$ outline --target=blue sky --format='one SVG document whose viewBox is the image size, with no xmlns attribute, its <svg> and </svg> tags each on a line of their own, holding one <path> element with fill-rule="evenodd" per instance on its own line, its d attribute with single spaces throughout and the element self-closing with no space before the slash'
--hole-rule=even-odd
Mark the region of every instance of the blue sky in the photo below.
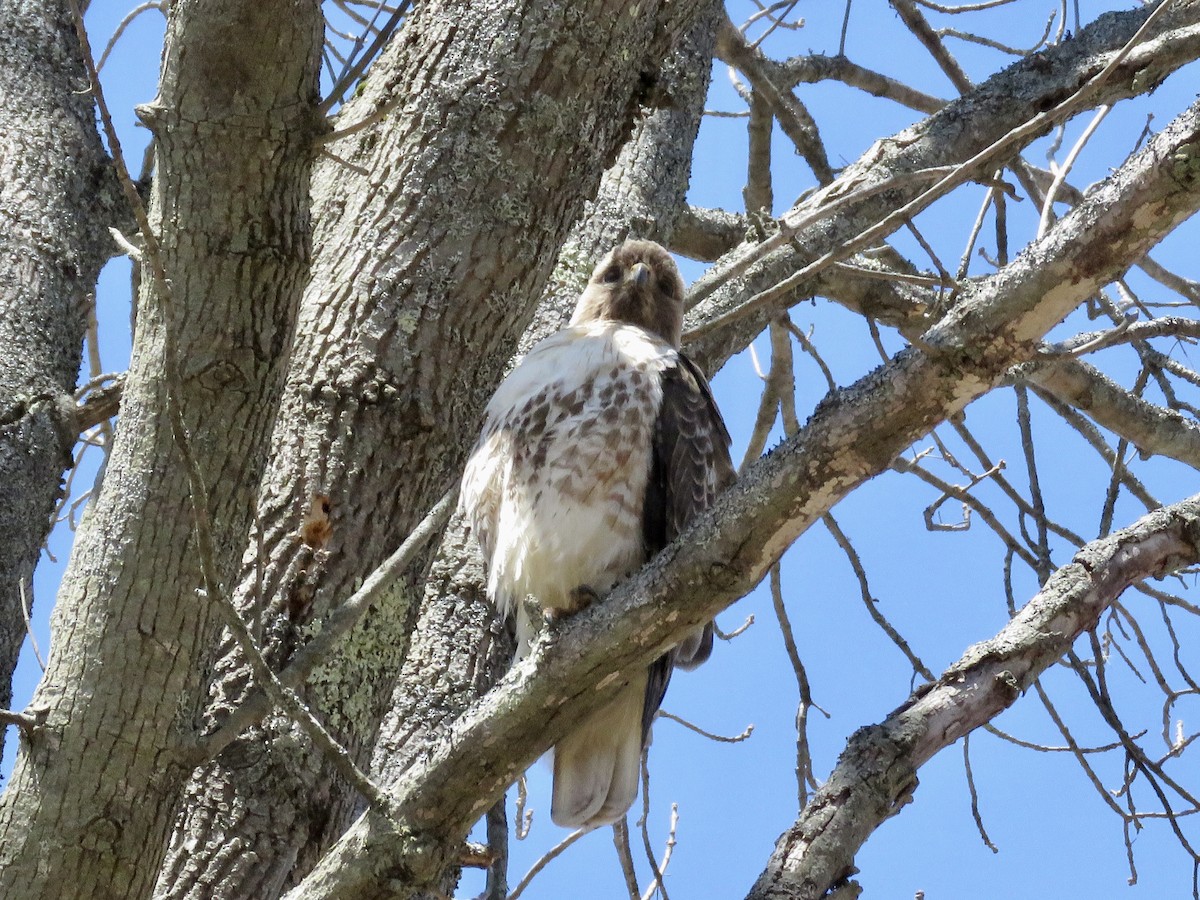
<svg viewBox="0 0 1200 900">
<path fill-rule="evenodd" d="M 921 889 L 929 900 L 968 897 L 1185 897 L 1191 891 L 1191 866 L 1162 821 L 1150 821 L 1135 843 L 1140 884 L 1130 889 L 1119 820 L 1109 812 L 1068 754 L 1026 752 L 981 733 L 972 739 L 971 757 L 984 823 L 1000 854 L 985 848 L 972 820 L 960 743 L 924 767 L 914 802 L 872 836 L 857 859 L 867 898 L 911 898 Z M 673 800 L 679 804 L 679 826 L 666 887 L 673 898 L 742 896 L 761 869 L 776 838 L 795 819 L 795 685 L 765 588 L 761 588 L 722 615 L 720 625 L 730 631 L 752 615 L 756 623 L 696 672 L 677 674 L 663 708 L 711 731 L 733 735 L 754 724 L 754 735 L 739 744 L 713 743 L 667 720 L 656 724 L 651 754 L 652 800 L 650 826 L 655 853 L 661 855 Z M 833 511 L 861 555 L 877 604 L 935 673 L 954 661 L 968 645 L 993 635 L 1007 620 L 1001 577 L 1003 547 L 977 522 L 970 531 L 927 533 L 921 515 L 936 494 L 914 479 L 888 472 L 854 493 Z M 812 710 L 809 728 L 816 777 L 825 777 L 852 731 L 881 719 L 908 696 L 912 675 L 905 659 L 869 619 L 847 560 L 823 528 L 815 526 L 788 552 L 783 564 L 785 597 L 815 700 L 830 716 Z M 1094 537 L 1106 470 L 1102 461 L 1034 402 L 1033 425 L 1049 513 Z M 798 93 L 821 127 L 834 167 L 852 162 L 875 141 L 919 120 L 919 114 L 838 85 L 803 85 Z M 851 59 L 949 99 L 953 88 L 885 3 L 852 6 L 846 48 Z M 138 159 L 147 133 L 134 125 L 131 108 L 154 97 L 162 18 L 153 12 L 138 18 L 115 49 L 103 77 L 129 159 Z M 1121 162 L 1151 111 L 1159 128 L 1194 99 L 1200 70 L 1194 65 L 1170 78 L 1147 102 L 1117 106 L 1078 162 L 1072 182 L 1083 188 Z M 745 120 L 708 117 L 697 145 L 690 201 L 740 211 L 745 157 Z M 619 897 L 624 889 L 608 829 L 589 835 L 539 875 L 526 897 Z M 839 385 L 847 385 L 880 363 L 863 321 L 820 299 L 793 310 L 795 324 L 812 332 Z M 1011 391 L 998 391 L 969 407 L 967 421 L 1019 486 L 1025 484 Z M 117 260 L 105 270 L 98 294 L 104 369 L 123 369 L 129 354 L 128 264 Z M 954 268 L 984 192 L 972 186 L 936 206 L 917 221 L 948 267 Z M 805 1 L 796 6 L 805 28 L 774 34 L 764 47 L 773 55 L 836 51 L 845 5 Z M 740 457 L 756 411 L 759 382 L 748 354 L 741 354 L 715 379 L 715 389 Z M 548 823 L 548 767 L 539 763 L 528 774 L 534 828 L 528 840 L 513 843 L 510 882 L 514 884 L 534 860 L 566 834 Z M 1044 680 L 1081 742 L 1101 744 L 1113 740 L 1071 673 L 1059 667 Z M 1020 45 L 1036 41 L 1054 4 L 1023 1 L 969 21 Z M 1160 729 L 1161 698 L 1114 661 L 1109 676 L 1132 731 Z M 71 538 L 60 527 L 36 576 L 36 635 L 44 654 L 49 641 L 46 618 Z M 778 130 L 775 139 L 777 213 L 813 184 L 810 173 Z M 1171 503 L 1196 491 L 1195 472 L 1157 459 L 1137 471 L 1158 498 Z M 1036 698 L 1026 697 L 996 723 L 1027 740 L 1062 743 Z M 825 381 L 811 360 L 797 352 L 797 401 L 801 422 L 825 393 Z M 1009 59 L 993 49 L 951 42 L 970 77 L 980 81 Z M 1160 262 L 1197 279 L 1192 239 L 1175 236 L 1155 254 Z M 117 4 L 94 4 L 88 18 L 94 45 L 101 48 L 123 13 Z M 743 108 L 718 64 L 708 107 L 725 111 Z M 31 653 L 24 653 L 13 705 L 21 708 L 39 674 Z M 1128 595 L 1151 639 L 1165 638 L 1157 610 Z M 1120 783 L 1120 758 L 1110 755 L 1095 762 L 1107 788 Z M 1037 216 L 1028 202 L 1008 207 L 1014 228 L 1029 228 Z M 1037 590 L 1031 574 L 1017 573 L 1015 595 L 1021 603 Z M 1117 375 L 1126 374 L 1132 357 L 1115 350 L 1103 365 Z M 1131 4 L 1080 3 L 1083 20 Z M 900 234 L 894 244 L 922 266 L 926 261 L 912 240 Z M 1097 327 L 1078 314 L 1059 329 L 1063 335 Z M 1184 646 L 1195 646 L 1195 622 L 1175 620 Z M 1133 503 L 1118 504 L 1117 528 L 1140 514 Z M 739 0 L 729 5 L 734 20 L 745 19 L 755 7 Z M 1068 148 L 1091 116 L 1069 125 L 1063 145 Z M 480 878 L 465 876 L 459 897 L 479 891 Z M 1040 164 L 1049 141 L 1042 140 L 1025 158 Z M 704 267 L 687 263 L 684 277 L 693 281 Z M 970 274 L 987 274 L 989 266 L 976 257 Z M 1176 708 L 1187 725 L 1195 700 Z M 884 345 L 893 353 L 902 341 L 885 332 Z M 1065 563 L 1072 551 L 1062 544 L 1053 559 Z M 75 490 L 89 482 L 86 458 Z M 634 831 L 634 859 L 645 858 Z M 963 480 L 943 467 L 938 473 L 957 483 Z M 759 340 L 760 359 L 767 362 L 769 347 Z"/>
</svg>

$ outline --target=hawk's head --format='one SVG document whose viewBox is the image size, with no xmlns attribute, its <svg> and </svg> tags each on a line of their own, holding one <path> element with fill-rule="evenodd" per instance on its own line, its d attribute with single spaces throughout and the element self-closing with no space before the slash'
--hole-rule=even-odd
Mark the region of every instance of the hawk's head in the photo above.
<svg viewBox="0 0 1200 900">
<path fill-rule="evenodd" d="M 675 263 L 665 249 L 651 241 L 627 240 L 604 257 L 596 267 L 586 288 L 580 298 L 571 321 L 572 325 L 597 320 L 608 320 L 636 325 L 663 338 L 675 348 L 680 347 L 683 316 L 684 285 Z"/>
</svg>

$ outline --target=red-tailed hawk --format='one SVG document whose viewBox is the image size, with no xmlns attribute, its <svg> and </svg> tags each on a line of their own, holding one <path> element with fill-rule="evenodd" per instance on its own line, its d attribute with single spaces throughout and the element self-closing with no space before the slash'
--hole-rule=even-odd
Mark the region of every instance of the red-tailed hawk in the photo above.
<svg viewBox="0 0 1200 900">
<path fill-rule="evenodd" d="M 530 597 L 547 613 L 571 612 L 606 592 L 664 547 L 734 479 L 727 433 L 702 372 L 680 352 L 684 284 L 672 259 L 659 244 L 628 240 L 599 262 L 568 326 L 537 344 L 498 388 L 487 408 L 484 427 L 465 470 L 460 501 L 486 557 L 489 596 L 502 614 L 516 618 L 519 657 L 527 651 L 531 633 L 525 602 Z M 692 667 L 706 660 L 712 649 L 712 623 L 642 671 L 629 674 L 629 683 L 615 699 L 595 712 L 555 747 L 552 819 L 561 826 L 576 827 L 609 823 L 623 816 L 636 796 L 641 753 L 674 666 Z"/>
</svg>

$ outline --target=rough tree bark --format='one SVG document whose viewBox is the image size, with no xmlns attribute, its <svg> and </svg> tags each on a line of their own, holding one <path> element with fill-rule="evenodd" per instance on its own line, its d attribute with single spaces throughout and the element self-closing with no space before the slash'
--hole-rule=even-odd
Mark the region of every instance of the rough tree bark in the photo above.
<svg viewBox="0 0 1200 900">
<path fill-rule="evenodd" d="M 229 580 L 243 546 L 281 381 L 280 359 L 288 340 L 310 246 L 306 200 L 323 19 L 316 1 L 253 4 L 217 0 L 182 0 L 172 3 L 159 97 L 143 111 L 156 136 L 156 170 L 151 213 L 173 289 L 171 299 L 155 297 L 148 277 L 139 296 L 134 352 L 122 404 L 120 425 L 102 488 L 81 526 L 54 613 L 50 666 L 30 706 L 40 720 L 22 749 L 0 807 L 0 896 L 39 898 L 145 896 L 153 882 L 184 776 L 178 756 L 191 740 L 214 636 L 214 610 L 195 593 L 200 583 L 193 547 L 188 486 L 164 410 L 169 390 L 180 405 L 209 494 L 204 500 L 215 523 L 218 577 Z M 164 327 L 171 327 L 180 355 L 181 383 L 166 385 L 163 372 Z"/>
<path fill-rule="evenodd" d="M 272 652 L 283 657 L 298 625 L 327 611 L 392 550 L 455 478 L 483 404 L 526 326 L 570 226 L 629 132 L 637 106 L 675 35 L 692 14 L 676 5 L 595 0 L 573 4 L 420 3 L 338 120 L 343 127 L 386 107 L 384 121 L 330 146 L 342 159 L 323 160 L 314 176 L 316 235 L 312 279 L 304 296 L 285 394 L 258 503 L 259 536 L 250 543 L 236 596 L 250 610 L 259 589 L 267 600 Z M 344 827 L 358 800 L 284 720 L 276 719 L 249 734 L 195 774 L 157 889 L 158 896 L 268 897 L 305 871 Z M 372 614 L 305 690 L 321 720 L 365 763 L 408 642 L 423 566 Z M 236 653 L 221 660 L 209 718 L 214 721 L 244 694 L 247 674 Z M 304 544 L 298 529 L 315 496 L 329 497 L 332 528 L 319 545 Z"/>
<path fill-rule="evenodd" d="M 0 4 L 0 45 L 5 48 L 0 74 L 0 207 L 0 385 L 0 547 L 0 709 L 11 705 L 11 677 L 26 630 L 21 605 L 23 592 L 32 602 L 32 573 L 49 529 L 61 478 L 78 435 L 73 393 L 80 364 L 92 289 L 100 269 L 115 248 L 104 227 L 115 220 L 114 207 L 120 198 L 96 130 L 90 97 L 79 89 L 87 80 L 66 0 L 30 3 L 6 0 Z"/>
</svg>

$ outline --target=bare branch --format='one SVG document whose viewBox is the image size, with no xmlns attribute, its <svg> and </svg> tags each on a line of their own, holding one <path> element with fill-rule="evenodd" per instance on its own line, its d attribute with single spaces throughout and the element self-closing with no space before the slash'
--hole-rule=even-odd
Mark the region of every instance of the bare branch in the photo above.
<svg viewBox="0 0 1200 900">
<path fill-rule="evenodd" d="M 680 717 L 660 709 L 655 717 L 666 718 L 679 724 L 691 731 L 704 737 L 719 743 L 739 743 L 749 738 L 753 733 L 755 725 L 749 724 L 740 734 L 729 736 L 721 735 L 710 732 Z"/>
<path fill-rule="evenodd" d="M 630 900 L 640 900 L 641 893 L 632 857 L 629 835 L 627 814 L 612 825 L 613 840 L 622 874 L 625 881 Z"/>
<path fill-rule="evenodd" d="M 20 579 L 18 585 L 21 610 L 25 629 L 36 660 L 42 672 L 46 669 L 45 659 L 40 650 L 32 625 L 30 615 L 31 601 L 27 591 L 25 579 Z M 32 590 L 32 579 L 29 579 L 29 590 Z"/>
<path fill-rule="evenodd" d="M 776 84 L 760 52 L 748 45 L 740 32 L 727 19 L 718 35 L 717 54 L 719 58 L 742 71 L 752 83 L 756 92 L 762 95 L 770 106 L 780 126 L 809 165 L 820 184 L 828 184 L 834 177 L 815 123 L 805 107 L 791 91 Z"/>
<path fill-rule="evenodd" d="M 680 213 L 674 232 L 669 241 L 669 247 L 671 251 L 696 260 L 711 262 L 730 251 L 745 239 L 749 223 L 743 215 L 719 209 L 706 209 L 687 205 Z"/>
<path fill-rule="evenodd" d="M 860 185 L 896 180 L 899 174 L 956 164 L 1005 139 L 1021 122 L 1027 122 L 1029 109 L 1058 103 L 1066 90 L 1095 77 L 1108 66 L 1146 20 L 1146 9 L 1109 17 L 1080 31 L 1074 40 L 1046 49 L 1037 60 L 1038 78 L 1030 82 L 1031 63 L 1023 62 L 983 83 L 966 96 L 903 135 L 899 141 L 884 141 L 841 174 L 832 191 L 805 197 L 784 220 L 795 222 L 811 217 L 832 196 L 845 196 Z M 842 213 L 832 224 L 800 230 L 795 236 L 734 249 L 692 287 L 691 298 L 700 302 L 689 318 L 689 326 L 712 320 L 744 304 L 747 297 L 759 294 L 866 230 L 899 201 L 917 196 L 917 182 L 893 184 L 888 204 L 868 203 Z M 1089 102 L 1098 105 L 1129 96 L 1133 71 L 1152 83 L 1200 53 L 1200 28 L 1191 26 L 1187 9 L 1173 4 L 1163 20 L 1147 30 L 1145 42 L 1132 52 Z M 757 334 L 774 313 L 766 308 L 700 340 L 689 339 L 689 352 L 710 372 Z M 819 278 L 800 285 L 792 279 L 773 301 L 781 306 L 819 291 Z M 955 124 L 971 110 L 987 112 L 973 117 L 977 127 L 965 131 Z M 998 164 L 986 165 L 973 177 L 990 179 Z M 1029 84 L 1036 85 L 1036 94 L 1028 93 Z"/>
<path fill-rule="evenodd" d="M 995 638 L 974 646 L 931 687 L 923 688 L 879 725 L 860 730 L 852 737 L 830 777 L 794 825 L 782 835 L 768 865 L 749 894 L 750 900 L 820 898 L 851 870 L 854 854 L 875 828 L 907 803 L 916 785 L 916 770 L 936 753 L 1012 704 L 1131 583 L 1200 561 L 1200 495 L 1155 512 L 1109 538 L 1088 545 L 1050 579 L 1045 586 Z"/>
<path fill-rule="evenodd" d="M 971 83 L 958 63 L 946 49 L 936 32 L 932 29 L 925 18 L 916 7 L 914 0 L 891 0 L 891 4 L 905 25 L 926 48 L 960 94 L 971 90 Z"/>
<path fill-rule="evenodd" d="M 779 85 L 793 86 L 799 83 L 815 83 L 827 80 L 838 81 L 877 97 L 888 99 L 922 113 L 933 114 L 945 105 L 945 101 L 917 90 L 897 80 L 854 63 L 843 55 L 829 56 L 814 54 L 790 59 L 782 63 L 768 63 L 779 66 L 781 73 Z"/>
<path fill-rule="evenodd" d="M 537 860 L 527 873 L 509 894 L 509 900 L 517 900 L 529 885 L 535 876 L 551 862 L 563 853 L 573 844 L 592 829 L 580 828 L 570 834 Z"/>
<path fill-rule="evenodd" d="M 1020 372 L 1055 398 L 1084 412 L 1099 424 L 1130 440 L 1144 454 L 1157 454 L 1179 460 L 1193 466 L 1200 466 L 1200 427 L 1176 411 L 1157 406 L 1130 393 L 1092 366 L 1080 360 L 1058 358 L 1048 363 L 1037 363 Z"/>
<path fill-rule="evenodd" d="M 319 108 L 320 114 L 327 114 L 342 100 L 346 93 L 362 76 L 366 69 L 376 58 L 403 18 L 411 4 L 411 0 L 402 0 L 391 13 L 388 20 L 379 27 L 371 44 L 354 63 L 342 72 Z"/>
</svg>

